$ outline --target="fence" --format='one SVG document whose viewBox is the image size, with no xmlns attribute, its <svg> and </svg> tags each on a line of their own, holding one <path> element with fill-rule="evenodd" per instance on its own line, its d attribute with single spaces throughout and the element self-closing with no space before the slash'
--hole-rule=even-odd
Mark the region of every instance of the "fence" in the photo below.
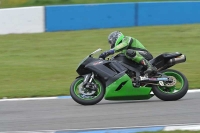
<svg viewBox="0 0 200 133">
<path fill-rule="evenodd" d="M 18 8 L 4 9 L 0 9 L 0 34 L 19 33 L 33 33 L 44 32 L 45 30 L 44 26 L 45 28 L 44 21 L 45 21 L 44 14 L 44 7 L 29 7 L 25 8 Z"/>
<path fill-rule="evenodd" d="M 185 24 L 200 23 L 200 2 L 151 2 L 137 3 L 130 2 L 126 3 L 102 4 L 94 4 L 72 5 L 49 6 L 43 7 L 17 8 L 9 9 L 0 9 L 0 34 L 17 33 L 24 33 L 49 32 L 55 31 L 78 30 L 90 29 L 107 28 L 122 27 L 141 26 L 162 25 Z"/>
</svg>

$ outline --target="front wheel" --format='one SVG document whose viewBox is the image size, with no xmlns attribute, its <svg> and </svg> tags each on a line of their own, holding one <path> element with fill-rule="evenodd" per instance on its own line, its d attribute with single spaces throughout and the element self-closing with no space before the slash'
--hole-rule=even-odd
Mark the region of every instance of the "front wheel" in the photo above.
<svg viewBox="0 0 200 133">
<path fill-rule="evenodd" d="M 101 101 L 104 96 L 105 92 L 105 89 L 101 82 L 97 79 L 94 78 L 92 81 L 92 83 L 95 87 L 97 89 L 93 90 L 89 88 L 84 88 L 83 85 L 84 78 L 82 77 L 80 77 L 76 79 L 71 85 L 70 90 L 70 94 L 73 99 L 73 100 L 82 105 L 92 105 L 96 104 Z"/>
<path fill-rule="evenodd" d="M 160 72 L 162 73 L 169 77 L 173 79 L 174 80 L 170 83 L 167 83 L 163 86 L 156 86 L 158 85 L 152 86 L 152 90 L 155 95 L 160 99 L 166 101 L 172 101 L 181 99 L 187 92 L 188 90 L 188 81 L 186 77 L 180 72 L 176 70 L 170 69 L 166 69 L 168 70 L 164 70 Z"/>
</svg>

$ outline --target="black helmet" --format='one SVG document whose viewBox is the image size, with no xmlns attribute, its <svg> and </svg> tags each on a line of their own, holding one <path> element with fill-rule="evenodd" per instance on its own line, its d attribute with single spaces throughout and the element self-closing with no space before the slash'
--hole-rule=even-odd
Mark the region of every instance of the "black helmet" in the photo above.
<svg viewBox="0 0 200 133">
<path fill-rule="evenodd" d="M 111 46 L 111 49 L 118 45 L 122 40 L 123 40 L 124 36 L 120 31 L 115 31 L 111 33 L 110 33 L 108 37 L 108 41 Z"/>
</svg>

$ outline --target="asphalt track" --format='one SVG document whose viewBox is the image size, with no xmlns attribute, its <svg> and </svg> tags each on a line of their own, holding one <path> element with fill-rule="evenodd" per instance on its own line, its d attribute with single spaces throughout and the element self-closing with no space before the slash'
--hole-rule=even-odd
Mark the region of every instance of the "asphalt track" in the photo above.
<svg viewBox="0 0 200 133">
<path fill-rule="evenodd" d="M 8 101 L 0 101 L 0 132 L 13 131 L 28 131 L 51 130 L 62 130 L 77 129 L 98 128 L 121 127 L 147 126 L 152 125 L 160 125 L 179 124 L 196 123 L 200 123 L 200 92 L 195 92 L 193 93 L 188 93 L 185 97 L 180 100 L 176 101 L 170 101 L 168 102 L 162 101 L 155 97 L 155 96 L 149 100 L 141 101 L 108 101 L 102 100 L 99 104 L 92 106 L 83 106 L 76 103 L 71 99 L 36 100 Z"/>
</svg>

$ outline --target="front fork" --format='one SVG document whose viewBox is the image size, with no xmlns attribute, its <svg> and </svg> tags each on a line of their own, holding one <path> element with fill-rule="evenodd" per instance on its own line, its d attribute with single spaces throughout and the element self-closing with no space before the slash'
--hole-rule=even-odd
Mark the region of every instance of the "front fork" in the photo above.
<svg viewBox="0 0 200 133">
<path fill-rule="evenodd" d="M 84 79 L 83 84 L 84 85 L 89 82 L 90 83 L 91 83 L 94 77 L 94 73 L 90 73 L 90 74 L 83 75 Z"/>
<path fill-rule="evenodd" d="M 83 75 L 84 79 L 83 83 L 83 87 L 86 88 L 93 90 L 96 90 L 97 86 L 96 88 L 96 83 L 95 85 L 92 81 L 94 78 L 94 73 L 90 73 L 90 74 Z"/>
</svg>

